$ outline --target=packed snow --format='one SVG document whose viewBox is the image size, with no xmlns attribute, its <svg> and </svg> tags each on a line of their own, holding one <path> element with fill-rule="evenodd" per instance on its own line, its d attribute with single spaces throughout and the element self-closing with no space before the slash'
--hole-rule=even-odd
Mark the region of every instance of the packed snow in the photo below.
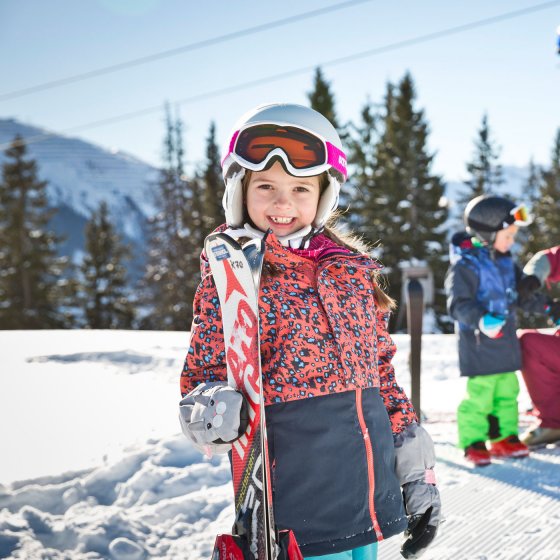
<svg viewBox="0 0 560 560">
<path fill-rule="evenodd" d="M 0 558 L 137 560 L 149 558 L 209 560 L 215 535 L 231 529 L 233 512 L 229 465 L 224 457 L 203 458 L 180 433 L 177 417 L 178 378 L 188 341 L 188 332 L 76 331 L 0 331 L 3 362 L 0 377 Z M 438 457 L 437 473 L 446 520 L 425 560 L 465 559 L 560 559 L 560 447 L 549 446 L 522 460 L 497 460 L 488 468 L 473 470 L 455 446 L 455 409 L 463 394 L 465 380 L 459 378 L 454 335 L 424 335 L 421 403 L 426 427 L 435 440 Z M 401 384 L 409 390 L 408 336 L 395 334 L 398 351 L 394 362 Z M 400 537 L 380 543 L 379 560 L 399 559 Z M 522 431 L 532 422 L 529 397 L 523 387 L 520 402 Z"/>
</svg>

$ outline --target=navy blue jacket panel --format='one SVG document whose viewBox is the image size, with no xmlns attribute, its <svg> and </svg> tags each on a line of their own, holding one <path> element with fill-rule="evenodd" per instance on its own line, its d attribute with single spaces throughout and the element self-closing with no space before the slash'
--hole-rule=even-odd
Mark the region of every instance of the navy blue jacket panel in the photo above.
<svg viewBox="0 0 560 560">
<path fill-rule="evenodd" d="M 266 416 L 272 477 L 275 522 L 280 529 L 292 529 L 304 555 L 319 555 L 338 552 L 365 545 L 404 531 L 407 525 L 401 491 L 395 473 L 394 445 L 390 422 L 378 388 L 350 391 L 266 406 Z M 370 499 L 372 495 L 376 520 L 382 535 L 377 535 L 372 520 Z M 360 415 L 365 422 L 371 446 L 369 452 L 365 440 Z M 361 392 L 361 404 L 356 395 Z"/>
</svg>

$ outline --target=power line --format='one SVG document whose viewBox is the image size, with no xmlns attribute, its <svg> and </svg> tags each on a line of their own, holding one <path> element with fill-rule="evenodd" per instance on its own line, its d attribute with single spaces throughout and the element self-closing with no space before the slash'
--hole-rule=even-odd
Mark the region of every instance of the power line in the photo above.
<svg viewBox="0 0 560 560">
<path fill-rule="evenodd" d="M 446 36 L 457 34 L 477 28 L 490 25 L 546 9 L 560 4 L 560 0 L 554 0 L 530 7 L 510 12 L 430 33 L 407 39 L 353 54 L 308 66 L 231 86 L 210 91 L 174 101 L 172 105 L 183 105 L 231 93 L 263 84 L 284 79 L 312 71 L 316 68 L 333 66 L 407 47 L 439 39 Z M 131 119 L 161 110 L 161 104 L 80 125 L 63 130 L 59 134 L 68 134 Z M 25 144 L 35 143 L 49 138 L 52 134 L 46 134 L 27 138 L 21 142 Z M 0 150 L 4 150 L 12 144 L 0 144 Z"/>
<path fill-rule="evenodd" d="M 97 69 L 17 90 L 0 95 L 0 101 L 16 98 L 40 91 L 54 88 L 99 76 L 120 71 L 132 67 L 141 65 L 158 60 L 236 39 L 240 37 L 247 36 L 315 17 L 334 11 L 344 9 L 359 4 L 371 1 L 372 0 L 350 0 L 337 4 L 270 22 L 186 45 Z"/>
</svg>

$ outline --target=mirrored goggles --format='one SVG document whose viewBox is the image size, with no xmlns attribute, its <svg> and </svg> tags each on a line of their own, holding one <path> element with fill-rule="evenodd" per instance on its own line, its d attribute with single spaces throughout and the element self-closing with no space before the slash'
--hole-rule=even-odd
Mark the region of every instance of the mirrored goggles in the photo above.
<svg viewBox="0 0 560 560">
<path fill-rule="evenodd" d="M 227 157 L 231 155 L 242 167 L 255 171 L 260 171 L 264 169 L 272 158 L 277 156 L 282 158 L 288 172 L 295 176 L 306 177 L 320 174 L 332 167 L 346 179 L 347 175 L 346 160 L 345 154 L 335 146 L 315 134 L 298 127 L 284 126 L 273 124 L 261 124 L 247 127 L 235 133 L 231 140 Z"/>
<path fill-rule="evenodd" d="M 522 205 L 517 206 L 510 211 L 511 218 L 507 221 L 513 224 L 522 227 L 530 225 L 532 222 L 532 218 L 527 208 L 524 204 L 520 204 Z"/>
</svg>

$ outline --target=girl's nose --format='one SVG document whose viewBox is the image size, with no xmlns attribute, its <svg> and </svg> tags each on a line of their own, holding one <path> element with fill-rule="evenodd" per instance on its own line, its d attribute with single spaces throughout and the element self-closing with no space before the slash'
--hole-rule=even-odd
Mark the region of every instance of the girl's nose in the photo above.
<svg viewBox="0 0 560 560">
<path fill-rule="evenodd" d="M 280 192 L 278 192 L 276 198 L 275 196 L 274 205 L 278 207 L 284 207 L 289 206 L 290 202 L 289 197 L 286 193 Z"/>
</svg>

